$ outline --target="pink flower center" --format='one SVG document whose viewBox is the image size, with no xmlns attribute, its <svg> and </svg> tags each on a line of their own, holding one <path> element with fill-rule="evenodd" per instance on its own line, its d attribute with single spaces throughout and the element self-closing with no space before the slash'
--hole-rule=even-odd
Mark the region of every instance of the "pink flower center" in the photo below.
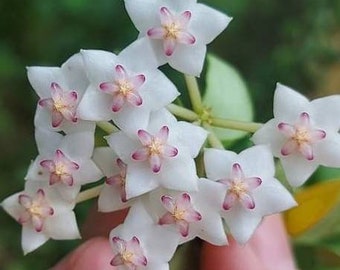
<svg viewBox="0 0 340 270">
<path fill-rule="evenodd" d="M 218 182 L 222 183 L 228 187 L 223 204 L 223 209 L 227 210 L 231 209 L 237 201 L 241 203 L 245 208 L 250 209 L 255 209 L 255 203 L 252 195 L 252 191 L 256 188 L 261 185 L 262 181 L 259 177 L 245 177 L 245 176 L 241 167 L 238 163 L 233 164 L 231 173 L 230 177 L 218 180 Z"/>
<path fill-rule="evenodd" d="M 122 160 L 118 158 L 116 161 L 117 164 L 120 170 L 120 173 L 110 177 L 106 179 L 106 183 L 109 185 L 113 185 L 118 189 L 119 189 L 122 202 L 126 202 L 127 201 L 126 194 L 125 186 L 126 184 L 126 172 L 127 166 Z"/>
<path fill-rule="evenodd" d="M 115 253 L 114 257 L 111 261 L 111 266 L 119 266 L 123 265 L 127 267 L 127 269 L 132 270 L 136 270 L 138 266 L 147 266 L 147 259 L 144 255 L 144 253 L 138 238 L 134 236 L 130 241 L 126 241 L 118 237 L 113 237 L 112 240 L 113 244 L 113 248 Z"/>
<path fill-rule="evenodd" d="M 147 31 L 147 35 L 152 39 L 163 39 L 163 44 L 164 52 L 166 56 L 171 56 L 175 50 L 178 43 L 187 45 L 194 44 L 196 40 L 194 36 L 187 30 L 191 16 L 191 11 L 185 11 L 180 14 L 174 14 L 166 7 L 162 7 L 160 10 L 160 15 L 161 27 L 155 27 L 151 28 Z"/>
<path fill-rule="evenodd" d="M 19 223 L 23 224 L 31 221 L 33 226 L 37 232 L 42 231 L 43 227 L 44 221 L 47 217 L 53 215 L 54 211 L 52 207 L 50 207 L 45 197 L 45 192 L 41 189 L 39 189 L 36 194 L 33 198 L 25 194 L 20 194 L 18 198 L 20 204 L 24 210 L 20 215 L 18 221 Z"/>
<path fill-rule="evenodd" d="M 56 152 L 55 156 L 53 160 L 44 160 L 40 162 L 40 165 L 44 168 L 49 171 L 50 175 L 50 182 L 49 180 L 50 185 L 61 182 L 69 186 L 72 186 L 74 182 L 73 175 L 74 171 L 78 170 L 79 169 L 79 165 L 66 157 L 61 150 L 56 150 Z"/>
<path fill-rule="evenodd" d="M 42 99 L 38 102 L 40 106 L 45 107 L 51 111 L 52 119 L 52 127 L 59 127 L 64 119 L 74 122 L 77 122 L 76 111 L 77 104 L 78 98 L 76 91 L 66 91 L 61 88 L 57 83 L 53 82 L 51 85 L 51 98 Z"/>
<path fill-rule="evenodd" d="M 310 119 L 309 114 L 304 111 L 294 125 L 282 122 L 278 124 L 278 128 L 280 132 L 284 134 L 288 139 L 282 147 L 281 150 L 281 155 L 285 156 L 289 155 L 295 152 L 298 152 L 304 156 L 308 160 L 314 160 L 313 146 L 319 141 L 326 137 L 326 132 L 322 130 L 313 128 Z"/>
<path fill-rule="evenodd" d="M 114 76 L 115 78 L 113 82 L 104 82 L 99 85 L 99 88 L 104 92 L 113 96 L 112 109 L 113 112 L 117 112 L 121 110 L 126 101 L 127 102 L 135 106 L 140 106 L 143 102 L 142 98 L 138 91 L 139 89 L 145 81 L 145 76 L 142 74 L 131 76 L 127 73 L 123 66 L 117 65 L 115 68 L 115 72 Z"/>
<path fill-rule="evenodd" d="M 161 225 L 168 224 L 175 224 L 177 225 L 182 236 L 184 237 L 188 236 L 189 230 L 189 223 L 200 221 L 202 217 L 200 213 L 195 210 L 191 202 L 190 194 L 184 193 L 174 198 L 170 196 L 162 196 L 161 199 L 163 205 L 167 212 L 160 218 L 158 223 Z"/>
<path fill-rule="evenodd" d="M 160 130 L 157 135 L 153 136 L 144 130 L 139 130 L 138 135 L 139 139 L 143 146 L 143 147 L 135 151 L 132 155 L 132 159 L 139 161 L 149 160 L 150 165 L 153 172 L 157 174 L 160 170 L 162 165 L 162 159 L 170 157 L 175 157 L 178 153 L 178 149 L 168 144 L 167 143 L 169 132 L 168 126 L 163 126 Z"/>
</svg>

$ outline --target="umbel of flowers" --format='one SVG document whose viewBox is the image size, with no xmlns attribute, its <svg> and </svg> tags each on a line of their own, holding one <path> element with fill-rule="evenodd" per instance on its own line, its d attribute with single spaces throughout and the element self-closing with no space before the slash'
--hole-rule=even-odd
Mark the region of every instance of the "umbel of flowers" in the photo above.
<svg viewBox="0 0 340 270">
<path fill-rule="evenodd" d="M 243 245 L 249 240 L 264 216 L 283 211 L 296 205 L 292 196 L 275 177 L 274 156 L 280 159 L 289 183 L 294 186 L 302 185 L 319 165 L 340 167 L 340 96 L 331 96 L 311 101 L 289 88 L 278 83 L 274 99 L 274 118 L 263 125 L 214 118 L 203 105 L 195 77 L 201 73 L 206 53 L 206 45 L 226 28 L 231 18 L 195 0 L 125 0 L 126 10 L 139 32 L 139 38 L 118 54 L 97 50 L 82 50 L 68 59 L 61 67 L 27 67 L 28 80 L 39 97 L 34 122 L 38 155 L 28 168 L 24 190 L 9 197 L 1 203 L 2 207 L 22 225 L 22 247 L 25 254 L 39 247 L 49 239 L 74 239 L 80 237 L 73 209 L 77 202 L 99 196 L 98 209 L 104 213 L 126 208 L 130 209 L 124 223 L 113 229 L 108 237 L 112 247 L 112 265 L 120 269 L 168 269 L 168 264 L 178 245 L 197 237 L 216 245 L 228 245 L 227 234 Z M 214 124 L 221 127 L 237 129 L 255 133 L 251 139 L 256 145 L 238 153 L 226 150 L 212 128 Z M 172 104 L 180 94 L 176 87 L 157 67 L 167 63 L 185 75 L 193 110 Z M 107 147 L 95 147 L 96 125 L 106 131 Z M 84 193 L 80 192 L 82 185 L 98 181 L 104 177 L 105 183 Z M 228 99 L 228 95 L 216 98 Z"/>
</svg>

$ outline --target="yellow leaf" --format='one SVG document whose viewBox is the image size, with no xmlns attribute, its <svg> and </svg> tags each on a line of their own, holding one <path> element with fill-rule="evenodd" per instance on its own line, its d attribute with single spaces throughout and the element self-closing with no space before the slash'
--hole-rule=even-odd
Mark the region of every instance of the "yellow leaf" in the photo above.
<svg viewBox="0 0 340 270">
<path fill-rule="evenodd" d="M 330 212 L 336 205 L 340 200 L 340 179 L 335 179 L 316 184 L 312 186 L 302 189 L 295 194 L 295 198 L 298 203 L 298 206 L 290 210 L 285 213 L 285 220 L 287 229 L 289 234 L 293 236 L 297 236 L 305 232 L 310 229 L 330 213 Z"/>
</svg>

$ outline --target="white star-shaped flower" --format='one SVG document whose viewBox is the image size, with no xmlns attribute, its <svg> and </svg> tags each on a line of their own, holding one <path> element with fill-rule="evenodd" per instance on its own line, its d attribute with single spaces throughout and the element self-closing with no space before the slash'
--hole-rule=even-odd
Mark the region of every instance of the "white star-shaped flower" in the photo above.
<svg viewBox="0 0 340 270">
<path fill-rule="evenodd" d="M 181 236 L 180 243 L 186 242 L 198 237 L 206 241 L 215 245 L 223 245 L 227 244 L 227 237 L 224 230 L 220 213 L 224 198 L 225 190 L 221 184 L 202 178 L 198 180 L 198 192 L 181 192 L 162 189 L 160 188 L 150 193 L 149 200 L 144 200 L 147 207 L 157 223 L 178 232 Z"/>
<path fill-rule="evenodd" d="M 317 99 L 310 101 L 305 97 L 293 90 L 283 85 L 278 84 L 274 95 L 274 118 L 266 123 L 251 137 L 255 144 L 268 144 L 274 156 L 280 158 L 284 170 L 289 183 L 294 186 L 299 186 L 303 184 L 320 165 L 332 167 L 340 167 L 340 136 L 339 132 L 340 126 L 340 95 L 336 95 Z"/>
<path fill-rule="evenodd" d="M 223 203 L 221 206 L 221 214 L 224 219 L 229 230 L 237 242 L 243 244 L 247 242 L 261 221 L 264 216 L 283 211 L 296 205 L 296 203 L 291 195 L 274 176 L 275 170 L 273 158 L 270 150 L 268 146 L 261 145 L 252 147 L 245 150 L 238 155 L 233 152 L 225 150 L 210 149 L 206 149 L 204 155 L 204 161 L 207 177 L 212 180 L 223 184 L 225 195 Z"/>
<path fill-rule="evenodd" d="M 80 189 L 81 185 L 97 181 L 103 176 L 101 171 L 91 159 L 94 147 L 94 139 L 93 132 L 80 132 L 68 134 L 64 136 L 58 133 L 53 132 L 46 130 L 37 128 L 35 133 L 39 154 L 29 168 L 25 179 L 29 181 L 44 181 L 55 187 L 65 199 L 71 200 L 75 198 Z"/>
<path fill-rule="evenodd" d="M 90 84 L 78 108 L 78 113 L 82 118 L 94 121 L 102 121 L 113 120 L 116 125 L 120 128 L 127 131 L 135 131 L 146 126 L 149 118 L 150 112 L 160 109 L 169 104 L 180 94 L 174 85 L 157 67 L 154 54 L 148 43 L 142 40 L 137 40 L 120 53 L 118 56 L 110 52 L 95 50 L 83 50 L 81 53 L 83 56 Z"/>
<path fill-rule="evenodd" d="M 168 261 L 171 259 L 178 245 L 179 237 L 175 232 L 169 231 L 160 226 L 155 224 L 141 203 L 132 206 L 123 224 L 112 230 L 110 234 L 110 241 L 113 251 L 113 256 L 111 261 L 111 265 L 115 266 L 117 270 L 130 270 L 134 269 L 157 270 L 164 270 L 169 269 Z"/>
<path fill-rule="evenodd" d="M 75 215 L 73 211 L 74 206 L 74 202 L 68 202 L 62 199 L 59 194 L 52 188 L 45 183 L 33 182 L 26 182 L 25 189 L 24 191 L 12 195 L 4 200 L 1 204 L 5 211 L 15 219 L 22 225 L 22 248 L 25 254 L 31 252 L 45 243 L 50 238 L 60 240 L 73 239 L 80 238 Z"/>
<path fill-rule="evenodd" d="M 91 122 L 82 120 L 77 114 L 77 107 L 85 91 L 89 84 L 84 68 L 84 64 L 81 55 L 78 53 L 69 58 L 61 67 L 51 67 L 33 66 L 27 68 L 27 72 L 28 78 L 32 86 L 40 98 L 37 108 L 34 121 L 35 126 L 56 131 L 63 131 L 67 133 L 82 131 L 93 131 L 95 127 L 95 124 Z"/>
<path fill-rule="evenodd" d="M 198 154 L 206 138 L 207 134 L 205 130 L 197 126 L 184 122 L 178 122 L 169 112 L 164 109 L 151 114 L 149 123 L 146 129 L 141 129 L 134 133 L 117 132 L 107 137 L 108 144 L 117 154 L 120 159 L 127 165 L 126 174 L 126 195 L 128 199 L 138 196 L 154 189 L 160 186 L 170 189 L 189 191 L 196 190 L 198 177 L 196 171 L 194 159 Z"/>
<path fill-rule="evenodd" d="M 196 2 L 196 0 L 165 0 L 161 1 L 149 0 L 125 0 L 125 7 L 135 26 L 140 33 L 139 37 L 147 37 L 151 43 L 159 60 L 160 65 L 167 63 L 175 69 L 187 74 L 198 76 L 201 72 L 206 52 L 206 45 L 216 38 L 227 26 L 231 20 L 231 18 L 218 11 L 207 6 Z"/>
</svg>

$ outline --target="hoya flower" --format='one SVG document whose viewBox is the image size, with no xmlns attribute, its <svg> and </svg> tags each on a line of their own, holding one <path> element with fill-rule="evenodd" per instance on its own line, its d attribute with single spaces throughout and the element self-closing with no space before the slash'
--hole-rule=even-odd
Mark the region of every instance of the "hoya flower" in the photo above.
<svg viewBox="0 0 340 270">
<path fill-rule="evenodd" d="M 102 212 L 110 212 L 129 207 L 135 200 L 133 199 L 127 201 L 126 188 L 126 178 L 127 166 L 114 152 L 110 147 L 99 147 L 94 150 L 93 159 L 98 166 L 102 171 L 106 177 L 105 183 L 99 195 L 98 202 L 98 210 Z"/>
<path fill-rule="evenodd" d="M 80 236 L 76 221 L 75 215 L 73 211 L 74 206 L 74 202 L 68 202 L 63 200 L 54 190 L 44 183 L 32 182 L 26 182 L 25 189 L 24 191 L 17 193 L 5 199 L 1 204 L 5 211 L 15 219 L 22 225 L 22 248 L 25 254 L 29 253 L 45 243 L 50 238 L 60 240 L 73 239 L 80 238 Z"/>
<path fill-rule="evenodd" d="M 162 73 L 157 68 L 153 51 L 147 43 L 142 40 L 137 40 L 124 50 L 117 56 L 110 52 L 95 50 L 83 50 L 81 53 L 83 56 L 90 84 L 79 106 L 79 114 L 82 118 L 94 121 L 100 121 L 113 120 L 118 127 L 124 130 L 131 131 L 135 131 L 146 126 L 151 111 L 158 110 L 171 103 L 179 94 L 176 88 L 170 80 Z"/>
<path fill-rule="evenodd" d="M 336 95 L 317 99 L 310 101 L 305 97 L 293 90 L 278 83 L 274 96 L 274 118 L 265 123 L 262 128 L 255 133 L 252 138 L 255 144 L 268 144 L 274 156 L 280 159 L 288 181 L 292 186 L 299 186 L 303 184 L 320 165 L 332 167 L 340 167 L 340 136 L 339 132 L 340 126 L 340 95 Z"/>
<path fill-rule="evenodd" d="M 27 181 L 44 181 L 55 187 L 65 199 L 74 199 L 80 189 L 80 186 L 98 180 L 103 176 L 101 171 L 91 159 L 94 145 L 94 139 L 93 132 L 80 132 L 68 134 L 64 136 L 60 134 L 37 128 L 36 131 L 36 138 L 39 154 L 35 160 L 31 165 L 25 178 Z"/>
<path fill-rule="evenodd" d="M 207 6 L 196 2 L 196 0 L 166 0 L 162 1 L 146 0 L 125 0 L 125 6 L 130 17 L 140 34 L 139 36 L 148 38 L 154 49 L 160 65 L 167 63 L 175 69 L 186 74 L 198 76 L 201 72 L 206 52 L 206 45 L 211 42 L 225 29 L 231 20 L 231 18 L 218 11 Z"/>
<path fill-rule="evenodd" d="M 110 242 L 112 247 L 113 253 L 111 265 L 116 267 L 117 270 L 137 269 L 154 270 L 162 270 L 169 269 L 168 261 L 171 259 L 177 247 L 179 238 L 176 233 L 166 230 L 160 226 L 153 223 L 153 221 L 141 204 L 135 204 L 130 210 L 123 224 L 112 230 L 110 234 Z"/>
<path fill-rule="evenodd" d="M 65 131 L 66 133 L 78 131 L 94 130 L 96 124 L 80 119 L 77 113 L 77 107 L 89 83 L 84 70 L 84 65 L 80 54 L 75 54 L 70 58 L 60 67 L 49 67 L 35 66 L 27 68 L 27 72 L 28 78 L 32 86 L 40 98 L 37 108 L 34 122 L 36 126 L 55 131 Z"/>
<path fill-rule="evenodd" d="M 170 189 L 189 191 L 197 189 L 197 177 L 194 159 L 198 154 L 200 149 L 206 138 L 207 132 L 200 127 L 184 122 L 177 122 L 173 115 L 164 109 L 151 114 L 149 123 L 146 129 L 141 129 L 134 133 L 117 132 L 107 137 L 108 144 L 117 154 L 120 159 L 127 165 L 125 186 L 126 190 L 127 199 L 135 197 L 150 191 L 160 186 Z"/>
<path fill-rule="evenodd" d="M 151 213 L 159 224 L 180 234 L 181 236 L 180 243 L 186 242 L 198 237 L 206 241 L 215 245 L 223 245 L 227 244 L 227 238 L 224 230 L 220 213 L 224 198 L 225 191 L 220 184 L 203 178 L 198 180 L 198 191 L 194 192 L 182 192 L 160 189 L 151 192 L 149 201 L 144 200 Z"/>
<path fill-rule="evenodd" d="M 291 195 L 274 176 L 275 170 L 273 158 L 270 150 L 268 146 L 262 145 L 252 147 L 245 150 L 238 155 L 231 151 L 212 149 L 206 149 L 204 153 L 204 161 L 207 177 L 212 180 L 220 183 L 225 194 L 223 202 L 220 207 L 222 215 L 230 232 L 237 242 L 243 244 L 247 242 L 261 221 L 264 216 L 269 215 L 283 211 L 296 205 L 296 203 Z"/>
</svg>

